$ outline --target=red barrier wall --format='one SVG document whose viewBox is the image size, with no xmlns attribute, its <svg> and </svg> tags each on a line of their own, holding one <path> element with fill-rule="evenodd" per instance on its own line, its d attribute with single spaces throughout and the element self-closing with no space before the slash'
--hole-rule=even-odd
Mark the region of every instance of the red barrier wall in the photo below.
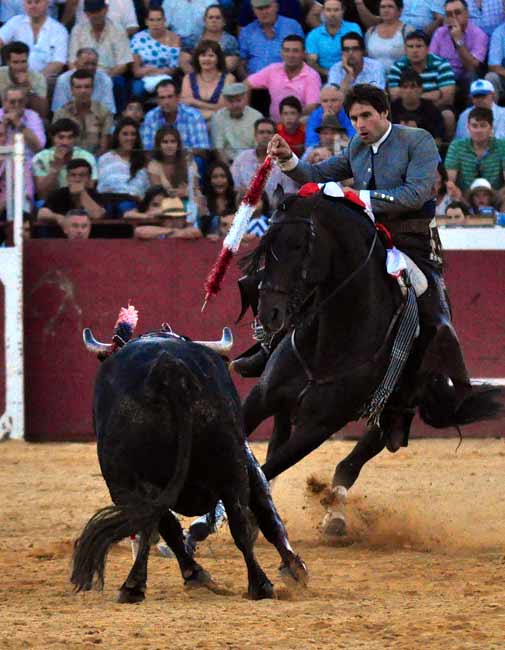
<svg viewBox="0 0 505 650">
<path fill-rule="evenodd" d="M 47 440 L 92 440 L 91 403 L 94 377 L 98 364 L 95 356 L 85 351 L 81 341 L 82 327 L 90 326 L 98 338 L 108 341 L 119 309 L 130 300 L 140 311 L 139 331 L 155 330 L 164 321 L 170 322 L 174 330 L 196 339 L 219 338 L 224 325 L 232 326 L 236 342 L 236 354 L 251 344 L 249 324 L 232 325 L 239 311 L 239 298 L 235 283 L 240 273 L 235 265 L 227 276 L 223 290 L 202 315 L 203 281 L 219 250 L 218 244 L 205 241 L 142 242 L 131 240 L 96 240 L 81 242 L 69 242 L 65 240 L 31 240 L 25 247 L 25 346 L 27 439 L 34 441 Z M 456 325 L 462 339 L 469 367 L 473 377 L 505 377 L 505 251 L 448 251 L 446 279 L 451 290 Z M 466 428 L 467 435 L 499 435 L 505 432 L 505 424 L 501 422 Z M 438 433 L 417 423 L 415 429 L 416 435 L 434 435 Z M 240 381 L 238 387 L 243 395 L 252 382 Z M 3 335 L 3 318 L 0 327 L 0 341 Z M 269 427 L 263 427 L 262 434 L 267 434 Z"/>
</svg>

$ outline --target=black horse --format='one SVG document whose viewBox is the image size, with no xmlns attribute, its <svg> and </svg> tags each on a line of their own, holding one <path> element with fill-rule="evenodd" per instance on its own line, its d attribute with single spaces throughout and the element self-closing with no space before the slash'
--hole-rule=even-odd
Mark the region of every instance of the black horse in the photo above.
<svg viewBox="0 0 505 650">
<path fill-rule="evenodd" d="M 247 259 L 247 273 L 254 273 L 264 264 L 263 278 L 260 286 L 259 319 L 269 332 L 288 332 L 274 350 L 257 384 L 248 395 L 243 405 L 246 433 L 251 434 L 262 421 L 273 415 L 275 424 L 263 470 L 269 481 L 299 461 L 349 422 L 359 419 L 370 397 L 383 378 L 389 363 L 403 297 L 397 281 L 385 272 L 386 250 L 372 222 L 360 208 L 345 200 L 331 200 L 319 192 L 307 198 L 279 195 L 270 227 L 257 248 Z M 423 420 L 434 427 L 457 426 L 497 416 L 501 409 L 498 399 L 504 391 L 487 386 L 473 386 L 464 399 L 458 398 L 449 374 L 443 372 L 443 357 L 422 365 L 418 354 L 427 349 L 421 335 L 415 342 L 400 379 L 399 391 L 408 390 Z M 389 442 L 381 426 L 390 413 L 386 404 L 379 425 L 368 429 L 348 456 L 337 465 L 333 479 L 333 487 L 351 488 L 364 464 L 382 450 Z M 394 402 L 398 389 L 389 400 Z"/>
</svg>

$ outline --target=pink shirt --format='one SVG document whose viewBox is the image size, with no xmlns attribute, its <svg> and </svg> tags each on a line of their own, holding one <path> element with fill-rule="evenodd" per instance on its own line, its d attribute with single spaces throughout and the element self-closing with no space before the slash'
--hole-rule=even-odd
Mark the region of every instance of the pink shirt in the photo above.
<svg viewBox="0 0 505 650">
<path fill-rule="evenodd" d="M 267 66 L 261 70 L 249 76 L 247 80 L 252 88 L 267 88 L 271 97 L 270 115 L 276 121 L 280 120 L 279 111 L 279 104 L 282 99 L 288 96 L 294 96 L 298 98 L 303 106 L 319 103 L 319 97 L 321 85 L 321 80 L 319 74 L 305 62 L 299 74 L 290 79 L 287 75 L 284 68 L 284 63 L 274 63 Z"/>
<path fill-rule="evenodd" d="M 430 44 L 429 51 L 442 57 L 448 60 L 454 71 L 455 75 L 458 79 L 464 76 L 465 70 L 458 52 L 451 37 L 449 29 L 447 25 L 443 25 L 435 30 Z M 466 47 L 476 59 L 482 63 L 486 58 L 488 42 L 488 37 L 485 32 L 478 27 L 473 22 L 469 21 L 462 38 Z"/>
</svg>

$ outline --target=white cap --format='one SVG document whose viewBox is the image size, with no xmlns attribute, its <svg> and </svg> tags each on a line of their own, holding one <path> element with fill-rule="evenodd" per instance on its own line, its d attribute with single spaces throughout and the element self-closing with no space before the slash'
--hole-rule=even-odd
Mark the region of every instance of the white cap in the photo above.
<svg viewBox="0 0 505 650">
<path fill-rule="evenodd" d="M 477 79 L 471 84 L 470 89 L 470 96 L 483 95 L 492 93 L 496 90 L 493 85 L 489 80 L 483 79 Z"/>
<path fill-rule="evenodd" d="M 476 178 L 472 183 L 470 187 L 470 192 L 471 192 L 484 189 L 493 192 L 492 186 L 488 180 L 484 178 Z"/>
</svg>

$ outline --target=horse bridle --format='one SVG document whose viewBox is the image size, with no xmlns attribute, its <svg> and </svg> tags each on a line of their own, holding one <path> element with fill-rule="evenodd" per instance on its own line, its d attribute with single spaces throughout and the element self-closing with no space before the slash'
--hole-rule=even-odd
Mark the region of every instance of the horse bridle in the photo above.
<svg viewBox="0 0 505 650">
<path fill-rule="evenodd" d="M 373 238 L 366 256 L 361 264 L 348 275 L 317 307 L 318 312 L 341 291 L 366 267 L 372 256 L 378 237 L 378 231 L 375 230 Z M 276 222 L 272 222 L 272 226 L 278 226 L 301 223 L 309 226 L 310 230 L 307 246 L 307 253 L 312 243 L 316 239 L 316 234 L 311 214 L 308 218 L 292 219 Z M 286 295 L 290 295 L 295 289 L 288 290 L 273 284 L 263 281 L 258 288 L 262 291 L 267 291 Z M 270 252 L 273 258 L 278 262 L 281 262 L 271 245 Z M 301 279 L 306 281 L 307 275 L 307 267 L 302 268 Z M 305 258 L 310 264 L 310 255 L 306 255 Z"/>
</svg>

